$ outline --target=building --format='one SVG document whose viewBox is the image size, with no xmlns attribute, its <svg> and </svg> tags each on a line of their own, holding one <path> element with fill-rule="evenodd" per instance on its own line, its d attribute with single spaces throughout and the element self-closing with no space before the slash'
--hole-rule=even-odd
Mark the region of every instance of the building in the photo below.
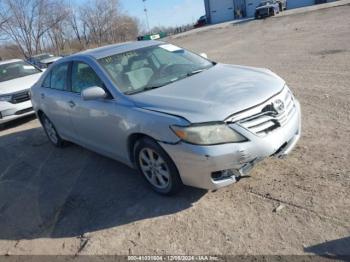
<svg viewBox="0 0 350 262">
<path fill-rule="evenodd" d="M 229 21 L 235 19 L 247 18 L 254 17 L 256 6 L 263 0 L 204 0 L 206 15 L 208 23 L 214 24 Z M 318 3 L 327 2 L 327 0 L 287 0 L 287 9 L 291 9 L 296 8 L 308 6 Z"/>
</svg>

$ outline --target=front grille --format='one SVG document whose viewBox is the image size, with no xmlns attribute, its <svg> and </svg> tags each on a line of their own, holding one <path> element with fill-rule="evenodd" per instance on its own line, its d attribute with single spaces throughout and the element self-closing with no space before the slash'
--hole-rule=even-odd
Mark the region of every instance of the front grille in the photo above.
<svg viewBox="0 0 350 262">
<path fill-rule="evenodd" d="M 12 96 L 11 103 L 15 104 L 24 102 L 30 100 L 29 90 L 25 90 L 27 91 L 23 91 L 13 94 Z"/>
<path fill-rule="evenodd" d="M 290 91 L 286 87 L 281 93 L 274 97 L 270 99 L 261 106 L 259 108 L 258 112 L 254 112 L 251 116 L 245 117 L 239 120 L 238 123 L 240 125 L 251 132 L 259 136 L 263 136 L 276 129 L 282 127 L 287 124 L 294 114 L 296 110 L 294 99 Z M 282 101 L 284 105 L 283 109 L 278 110 L 274 104 L 277 101 Z M 245 115 L 248 113 L 246 111 Z"/>
</svg>

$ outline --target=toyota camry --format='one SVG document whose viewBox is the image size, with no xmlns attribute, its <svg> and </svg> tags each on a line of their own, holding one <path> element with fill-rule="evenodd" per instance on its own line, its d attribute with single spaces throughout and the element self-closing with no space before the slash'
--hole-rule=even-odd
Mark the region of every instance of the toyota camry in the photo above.
<svg viewBox="0 0 350 262">
<path fill-rule="evenodd" d="M 300 137 L 301 125 L 301 115 L 299 103 L 284 80 L 268 69 L 217 63 L 208 59 L 205 54 L 199 55 L 171 44 L 157 41 L 140 41 L 113 45 L 85 51 L 59 60 L 47 70 L 31 90 L 33 107 L 49 139 L 55 146 L 60 147 L 67 140 L 136 168 L 154 190 L 162 194 L 172 194 L 178 191 L 185 185 L 208 189 L 216 189 L 232 184 L 244 176 L 260 161 L 268 157 L 283 157 L 291 151 Z"/>
</svg>

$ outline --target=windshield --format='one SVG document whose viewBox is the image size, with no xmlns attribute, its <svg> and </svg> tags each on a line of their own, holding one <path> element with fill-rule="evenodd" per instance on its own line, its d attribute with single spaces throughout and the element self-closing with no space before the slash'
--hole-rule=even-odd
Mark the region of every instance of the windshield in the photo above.
<svg viewBox="0 0 350 262">
<path fill-rule="evenodd" d="M 201 72 L 213 66 L 214 63 L 205 59 L 200 56 L 170 44 L 164 44 L 160 45 L 139 49 L 124 53 L 114 55 L 99 59 L 99 63 L 103 66 L 120 90 L 122 92 L 126 94 L 133 94 L 160 87 Z"/>
<path fill-rule="evenodd" d="M 17 62 L 16 62 L 5 64 L 0 65 L 0 82 L 6 81 L 26 76 L 42 72 L 33 66 L 23 61 L 19 61 Z"/>
</svg>

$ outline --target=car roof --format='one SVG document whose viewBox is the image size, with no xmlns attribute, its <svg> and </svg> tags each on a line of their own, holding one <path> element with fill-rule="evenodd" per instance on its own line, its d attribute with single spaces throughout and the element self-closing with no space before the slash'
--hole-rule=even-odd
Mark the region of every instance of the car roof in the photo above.
<svg viewBox="0 0 350 262">
<path fill-rule="evenodd" d="M 105 46 L 93 49 L 89 49 L 75 54 L 70 56 L 70 58 L 75 56 L 88 55 L 93 57 L 96 59 L 98 59 L 109 56 L 122 53 L 127 52 L 138 49 L 152 46 L 162 44 L 165 42 L 150 40 L 148 41 L 142 41 L 128 42 L 110 45 Z"/>
<path fill-rule="evenodd" d="M 21 59 L 10 59 L 8 60 L 0 61 L 0 65 L 12 63 L 16 62 L 20 62 L 24 60 Z"/>
</svg>

